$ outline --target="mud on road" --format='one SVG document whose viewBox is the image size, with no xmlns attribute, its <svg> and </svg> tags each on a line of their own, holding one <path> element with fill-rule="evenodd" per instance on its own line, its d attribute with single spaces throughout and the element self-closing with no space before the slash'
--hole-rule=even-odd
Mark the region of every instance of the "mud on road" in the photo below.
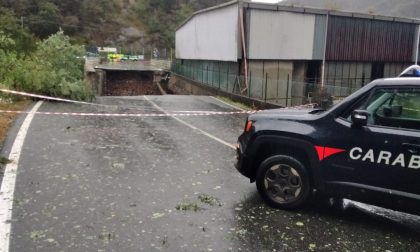
<svg viewBox="0 0 420 252">
<path fill-rule="evenodd" d="M 16 116 L 16 114 L 0 114 L 0 149 L 6 137 L 7 133 L 11 126 Z M 20 111 L 21 110 L 25 110 L 26 108 L 30 103 L 30 101 L 25 100 L 16 102 L 11 100 L 9 101 L 2 101 L 0 98 L 0 110 L 16 110 Z"/>
</svg>

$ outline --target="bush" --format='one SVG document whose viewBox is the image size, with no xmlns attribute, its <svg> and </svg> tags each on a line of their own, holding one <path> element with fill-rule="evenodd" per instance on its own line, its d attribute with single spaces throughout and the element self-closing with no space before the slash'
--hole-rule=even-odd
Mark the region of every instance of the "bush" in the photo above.
<svg viewBox="0 0 420 252">
<path fill-rule="evenodd" d="M 88 87 L 84 80 L 84 62 L 81 56 L 85 54 L 82 46 L 72 45 L 68 36 L 64 35 L 62 31 L 61 31 L 38 43 L 36 50 L 28 55 L 18 57 L 16 53 L 1 49 L 9 44 L 13 44 L 12 39 L 5 37 L 2 39 L 0 32 L 0 64 L 2 66 L 0 72 L 0 80 L 5 86 L 15 90 L 23 91 L 52 96 L 81 100 L 92 100 L 94 96 L 92 92 Z"/>
</svg>

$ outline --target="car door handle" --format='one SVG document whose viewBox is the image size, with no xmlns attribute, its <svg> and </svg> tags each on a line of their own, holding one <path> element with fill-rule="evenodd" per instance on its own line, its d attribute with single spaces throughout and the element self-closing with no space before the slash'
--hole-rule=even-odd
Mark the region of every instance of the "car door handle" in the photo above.
<svg viewBox="0 0 420 252">
<path fill-rule="evenodd" d="M 407 151 L 412 154 L 415 154 L 420 153 L 420 145 L 416 144 L 407 143 L 403 143 L 402 145 L 403 149 Z"/>
</svg>

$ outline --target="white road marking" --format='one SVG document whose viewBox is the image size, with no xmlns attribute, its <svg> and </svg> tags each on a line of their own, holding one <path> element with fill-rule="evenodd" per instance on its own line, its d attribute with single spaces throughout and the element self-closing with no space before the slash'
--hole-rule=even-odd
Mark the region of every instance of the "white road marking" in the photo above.
<svg viewBox="0 0 420 252">
<path fill-rule="evenodd" d="M 226 146 L 233 149 L 237 149 L 236 148 L 234 145 L 227 142 L 211 134 L 192 125 L 178 118 L 177 117 L 167 113 L 164 109 L 160 107 L 155 103 L 145 96 L 144 95 L 145 100 L 146 100 L 155 107 L 155 108 L 176 120 L 182 124 L 192 129 L 197 131 L 206 136 Z"/>
<path fill-rule="evenodd" d="M 216 97 L 212 96 L 209 96 L 212 98 L 217 101 L 222 103 L 233 108 L 241 111 L 245 111 L 245 110 L 239 107 L 232 104 L 230 104 Z"/>
<path fill-rule="evenodd" d="M 14 142 L 8 159 L 11 160 L 11 163 L 6 165 L 3 180 L 1 185 L 0 194 L 0 252 L 8 252 L 9 250 L 10 237 L 12 216 L 12 212 L 14 197 L 15 185 L 18 166 L 22 148 L 29 128 L 35 114 L 43 102 L 39 101 L 32 109 L 25 119 L 18 133 Z"/>
</svg>

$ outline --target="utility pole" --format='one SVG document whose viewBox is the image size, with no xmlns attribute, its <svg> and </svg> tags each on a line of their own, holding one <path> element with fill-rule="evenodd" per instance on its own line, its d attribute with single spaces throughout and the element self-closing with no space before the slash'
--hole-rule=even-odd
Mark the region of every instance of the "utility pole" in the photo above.
<svg viewBox="0 0 420 252">
<path fill-rule="evenodd" d="M 415 61 L 415 65 L 417 65 L 418 64 L 419 52 L 420 35 L 420 26 L 418 26 L 417 29 L 417 34 L 416 49 Z"/>
<path fill-rule="evenodd" d="M 326 16 L 325 34 L 324 39 L 325 39 L 324 44 L 324 48 L 322 64 L 321 81 L 321 87 L 323 90 L 325 83 L 325 70 L 326 58 L 327 44 L 328 34 L 329 16 L 329 11 Z"/>
</svg>

